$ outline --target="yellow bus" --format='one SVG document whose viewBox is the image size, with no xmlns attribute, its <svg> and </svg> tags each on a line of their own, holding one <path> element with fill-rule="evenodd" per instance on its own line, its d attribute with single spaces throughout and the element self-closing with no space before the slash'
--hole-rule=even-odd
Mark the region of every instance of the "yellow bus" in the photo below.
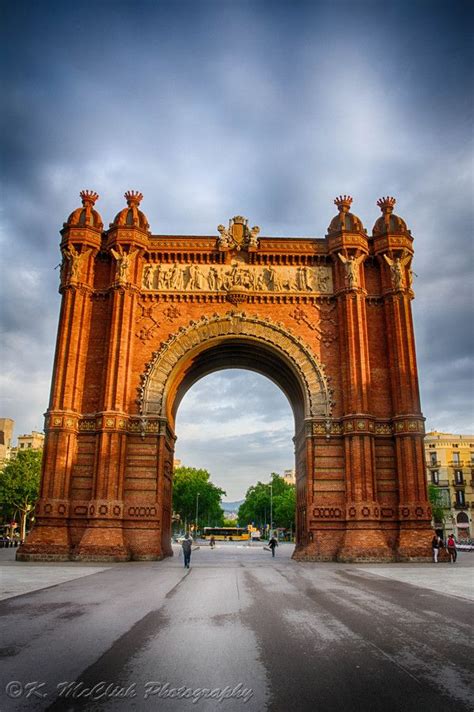
<svg viewBox="0 0 474 712">
<path fill-rule="evenodd" d="M 210 539 L 211 535 L 216 540 L 223 540 L 228 541 L 245 540 L 249 540 L 249 533 L 247 528 L 231 527 L 204 527 L 202 537 L 204 539 Z"/>
</svg>

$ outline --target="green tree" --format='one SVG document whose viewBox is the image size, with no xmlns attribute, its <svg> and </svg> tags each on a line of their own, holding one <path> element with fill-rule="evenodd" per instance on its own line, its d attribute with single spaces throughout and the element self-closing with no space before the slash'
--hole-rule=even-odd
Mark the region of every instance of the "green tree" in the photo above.
<svg viewBox="0 0 474 712">
<path fill-rule="evenodd" d="M 227 494 L 224 490 L 214 485 L 210 480 L 210 475 L 207 470 L 181 466 L 174 470 L 173 489 L 173 510 L 187 529 L 191 523 L 195 523 L 196 515 L 196 506 L 198 502 L 198 525 L 221 526 L 224 518 L 224 513 L 220 505 L 220 500 Z"/>
<path fill-rule="evenodd" d="M 275 526 L 293 530 L 295 522 L 296 500 L 296 489 L 294 485 L 287 485 L 288 489 L 281 494 L 276 496 L 273 501 L 274 521 Z"/>
<path fill-rule="evenodd" d="M 295 489 L 294 485 L 288 484 L 279 474 L 271 473 L 271 483 L 259 482 L 248 489 L 243 504 L 239 507 L 238 518 L 240 526 L 246 526 L 253 522 L 256 526 L 263 527 L 266 523 L 270 524 L 271 508 L 273 504 L 273 527 L 293 528 L 295 515 L 296 503 Z"/>
<path fill-rule="evenodd" d="M 435 485 L 430 483 L 428 486 L 428 498 L 431 506 L 433 519 L 434 523 L 439 525 L 444 526 L 446 513 L 445 512 L 443 495 L 441 491 Z"/>
<path fill-rule="evenodd" d="M 18 511 L 20 518 L 20 536 L 23 541 L 26 534 L 26 526 L 28 517 L 32 512 L 39 495 L 42 455 L 42 451 L 32 449 L 21 450 L 5 464 L 0 474 L 0 500 L 11 517 L 15 517 Z"/>
<path fill-rule="evenodd" d="M 223 521 L 222 526 L 225 527 L 230 528 L 234 528 L 238 526 L 238 522 L 232 519 L 224 518 Z"/>
</svg>

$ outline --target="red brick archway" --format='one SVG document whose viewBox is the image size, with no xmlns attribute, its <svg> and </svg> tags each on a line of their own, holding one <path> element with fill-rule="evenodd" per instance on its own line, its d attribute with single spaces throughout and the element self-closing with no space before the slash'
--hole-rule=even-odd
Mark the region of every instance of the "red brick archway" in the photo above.
<svg viewBox="0 0 474 712">
<path fill-rule="evenodd" d="M 106 232 L 94 206 L 97 194 L 82 192 L 83 206 L 73 212 L 62 230 L 61 311 L 50 405 L 46 417 L 46 441 L 41 493 L 34 530 L 18 553 L 18 559 L 154 559 L 171 554 L 170 539 L 172 475 L 175 412 L 186 390 L 203 375 L 227 367 L 249 368 L 270 377 L 286 393 L 294 413 L 297 484 L 297 558 L 320 560 L 387 560 L 429 557 L 430 519 L 423 460 L 423 419 L 420 410 L 410 300 L 414 297 L 411 284 L 412 237 L 403 220 L 393 214 L 394 199 L 380 199 L 381 214 L 369 238 L 358 217 L 349 212 L 351 201 L 346 195 L 335 200 L 340 213 L 332 220 L 325 239 L 264 238 L 239 215 L 217 229 L 216 236 L 195 237 L 151 235 L 146 217 L 139 209 L 141 194 L 126 193 L 127 204 Z"/>
</svg>

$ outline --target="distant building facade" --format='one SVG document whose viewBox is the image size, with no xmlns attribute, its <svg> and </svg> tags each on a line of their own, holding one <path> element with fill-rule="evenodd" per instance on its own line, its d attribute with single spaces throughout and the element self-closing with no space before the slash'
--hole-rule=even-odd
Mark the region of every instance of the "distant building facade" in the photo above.
<svg viewBox="0 0 474 712">
<path fill-rule="evenodd" d="M 453 533 L 458 540 L 467 539 L 473 537 L 474 485 L 474 435 L 459 435 L 434 431 L 427 433 L 425 440 L 425 448 L 428 483 L 434 485 L 440 492 L 445 514 L 444 530 L 446 535 Z"/>
<path fill-rule="evenodd" d="M 288 484 L 292 485 L 296 485 L 296 474 L 295 469 L 288 469 L 284 471 L 283 476 L 284 481 Z"/>
<path fill-rule="evenodd" d="M 0 465 L 6 460 L 10 459 L 11 453 L 14 426 L 14 420 L 9 418 L 0 418 Z"/>
<path fill-rule="evenodd" d="M 28 434 L 19 435 L 17 439 L 17 445 L 13 447 L 13 436 L 15 421 L 9 418 L 0 418 L 0 465 L 22 450 L 30 449 L 39 450 L 43 450 L 45 437 L 44 433 L 33 431 Z"/>
<path fill-rule="evenodd" d="M 33 431 L 29 434 L 26 434 L 18 436 L 17 441 L 17 445 L 16 449 L 17 451 L 25 449 L 43 449 L 45 436 L 44 434 L 37 431 Z"/>
</svg>

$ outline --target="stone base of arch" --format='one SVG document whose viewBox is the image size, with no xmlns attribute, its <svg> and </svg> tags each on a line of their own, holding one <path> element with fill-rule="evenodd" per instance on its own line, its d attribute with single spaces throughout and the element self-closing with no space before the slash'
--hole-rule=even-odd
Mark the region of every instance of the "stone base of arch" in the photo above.
<svg viewBox="0 0 474 712">
<path fill-rule="evenodd" d="M 71 544 L 68 526 L 64 526 L 64 522 L 57 524 L 37 521 L 26 542 L 19 547 L 16 553 L 16 560 L 21 561 L 66 561 L 70 560 Z"/>
<path fill-rule="evenodd" d="M 311 532 L 313 540 L 305 544 L 296 546 L 292 558 L 298 561 L 318 561 L 323 562 L 328 561 L 349 562 L 388 562 L 396 560 L 396 553 L 388 543 L 385 534 L 379 529 L 363 529 L 341 529 L 337 530 L 327 529 Z"/>
<path fill-rule="evenodd" d="M 432 561 L 432 557 L 431 540 L 433 535 L 433 531 L 430 525 L 426 524 L 424 526 L 408 529 L 401 529 L 396 548 L 396 560 L 401 562 L 418 561 Z"/>
<path fill-rule="evenodd" d="M 395 553 L 388 543 L 385 535 L 379 528 L 355 528 L 353 529 L 348 529 L 345 534 L 343 544 L 337 555 L 337 560 L 341 562 L 390 562 L 395 560 Z"/>
<path fill-rule="evenodd" d="M 131 552 L 124 539 L 122 526 L 120 522 L 107 521 L 106 525 L 102 524 L 97 524 L 87 527 L 77 548 L 72 549 L 70 557 L 72 560 L 89 561 L 112 561 L 116 562 L 127 561 L 131 559 Z"/>
</svg>

